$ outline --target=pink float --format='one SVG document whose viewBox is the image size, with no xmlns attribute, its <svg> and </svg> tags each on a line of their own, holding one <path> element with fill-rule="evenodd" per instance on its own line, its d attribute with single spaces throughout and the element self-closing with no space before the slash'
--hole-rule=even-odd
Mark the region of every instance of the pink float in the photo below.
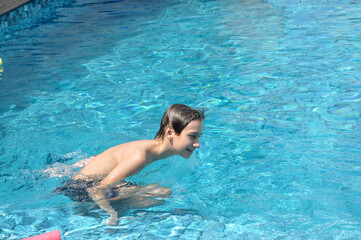
<svg viewBox="0 0 361 240">
<path fill-rule="evenodd" d="M 61 235 L 60 230 L 56 230 L 54 231 L 42 234 L 27 238 L 21 240 L 61 240 Z"/>
</svg>

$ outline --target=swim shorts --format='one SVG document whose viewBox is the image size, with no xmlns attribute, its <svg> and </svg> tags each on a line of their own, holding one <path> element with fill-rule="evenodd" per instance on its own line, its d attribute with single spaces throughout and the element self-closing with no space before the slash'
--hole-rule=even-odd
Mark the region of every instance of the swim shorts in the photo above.
<svg viewBox="0 0 361 240">
<path fill-rule="evenodd" d="M 88 192 L 87 189 L 95 186 L 101 181 L 94 181 L 96 180 L 88 181 L 80 179 L 75 180 L 71 179 L 64 182 L 63 183 L 64 185 L 55 189 L 54 192 L 58 193 L 62 193 L 66 196 L 70 197 L 73 201 L 80 202 L 93 202 L 93 201 Z M 119 195 L 119 189 L 125 187 L 127 188 L 136 185 L 130 182 L 123 181 L 124 184 L 119 187 L 114 187 L 105 189 L 104 192 L 107 199 L 112 198 L 113 198 Z"/>
</svg>

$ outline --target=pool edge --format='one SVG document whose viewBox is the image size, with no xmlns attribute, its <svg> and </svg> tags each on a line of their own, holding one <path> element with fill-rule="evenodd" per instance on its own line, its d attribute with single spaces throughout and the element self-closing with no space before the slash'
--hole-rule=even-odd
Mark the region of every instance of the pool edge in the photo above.
<svg viewBox="0 0 361 240">
<path fill-rule="evenodd" d="M 45 6 L 50 2 L 53 2 L 50 0 L 16 0 L 18 1 L 5 0 L 4 3 L 1 3 L 0 8 L 0 26 L 2 30 L 6 30 L 8 27 L 15 24 L 19 21 L 28 17 L 42 9 Z"/>
</svg>

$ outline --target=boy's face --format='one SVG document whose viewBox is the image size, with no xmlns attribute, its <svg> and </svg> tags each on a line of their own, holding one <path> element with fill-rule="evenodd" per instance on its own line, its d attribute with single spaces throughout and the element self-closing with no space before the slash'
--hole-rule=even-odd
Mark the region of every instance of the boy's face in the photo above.
<svg viewBox="0 0 361 240">
<path fill-rule="evenodd" d="M 195 149 L 200 147 L 199 138 L 202 133 L 202 121 L 200 120 L 193 120 L 185 127 L 179 135 L 174 134 L 173 139 L 173 148 L 176 153 L 184 158 L 189 158 Z"/>
</svg>

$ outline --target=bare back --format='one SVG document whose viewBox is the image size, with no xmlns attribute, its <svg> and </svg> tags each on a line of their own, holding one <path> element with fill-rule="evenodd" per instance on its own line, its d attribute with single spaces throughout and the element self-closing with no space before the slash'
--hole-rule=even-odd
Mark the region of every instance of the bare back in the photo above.
<svg viewBox="0 0 361 240">
<path fill-rule="evenodd" d="M 92 178 L 103 179 L 116 168 L 123 165 L 127 165 L 127 161 L 134 158 L 134 156 L 138 156 L 138 158 L 141 161 L 137 168 L 131 171 L 129 175 L 123 177 L 128 177 L 142 170 L 149 162 L 152 157 L 152 149 L 154 145 L 154 141 L 150 140 L 143 140 L 121 144 L 117 146 L 111 148 L 96 156 L 81 170 L 79 174 L 74 177 L 75 179 L 84 178 Z"/>
</svg>

